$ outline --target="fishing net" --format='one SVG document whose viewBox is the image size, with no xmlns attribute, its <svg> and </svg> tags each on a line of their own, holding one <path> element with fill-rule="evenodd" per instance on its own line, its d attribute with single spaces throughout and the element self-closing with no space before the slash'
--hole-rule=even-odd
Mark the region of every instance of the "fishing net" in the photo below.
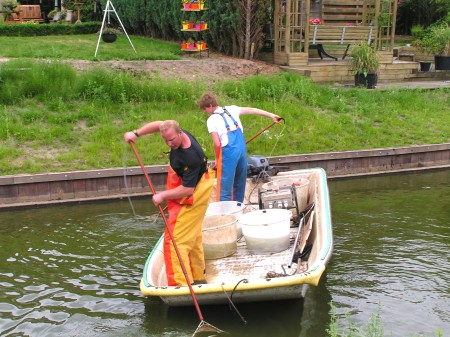
<svg viewBox="0 0 450 337">
<path fill-rule="evenodd" d="M 202 320 L 199 325 L 195 331 L 193 335 L 193 337 L 202 337 L 202 336 L 206 337 L 210 337 L 227 334 L 227 333 L 212 325 Z"/>
</svg>

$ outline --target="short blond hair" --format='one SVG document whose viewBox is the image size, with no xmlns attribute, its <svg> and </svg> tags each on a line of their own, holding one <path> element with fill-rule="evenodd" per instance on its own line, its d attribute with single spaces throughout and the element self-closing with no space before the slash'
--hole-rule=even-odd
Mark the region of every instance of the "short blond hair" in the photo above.
<svg viewBox="0 0 450 337">
<path fill-rule="evenodd" d="M 169 129 L 169 128 L 173 128 L 176 132 L 176 133 L 180 133 L 182 131 L 180 127 L 178 122 L 174 120 L 166 120 L 161 123 L 159 128 L 161 133 L 162 133 Z"/>
</svg>

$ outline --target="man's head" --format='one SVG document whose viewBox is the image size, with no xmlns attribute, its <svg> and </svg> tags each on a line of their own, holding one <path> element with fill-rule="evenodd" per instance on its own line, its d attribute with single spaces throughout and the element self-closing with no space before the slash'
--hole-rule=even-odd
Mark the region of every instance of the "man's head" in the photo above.
<svg viewBox="0 0 450 337">
<path fill-rule="evenodd" d="M 160 132 L 162 137 L 165 141 L 167 145 L 171 148 L 175 150 L 179 148 L 181 146 L 182 142 L 182 135 L 183 133 L 177 121 L 173 120 L 165 120 L 160 126 Z"/>
<path fill-rule="evenodd" d="M 217 99 L 214 94 L 210 93 L 207 93 L 203 94 L 198 103 L 199 108 L 204 111 L 210 114 L 214 112 L 214 111 L 218 105 Z"/>
</svg>

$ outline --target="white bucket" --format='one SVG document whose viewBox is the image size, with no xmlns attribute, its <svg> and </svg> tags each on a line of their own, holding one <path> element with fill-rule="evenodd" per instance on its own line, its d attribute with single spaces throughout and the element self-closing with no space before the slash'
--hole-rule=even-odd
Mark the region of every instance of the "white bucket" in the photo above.
<svg viewBox="0 0 450 337">
<path fill-rule="evenodd" d="M 237 220 L 242 215 L 246 207 L 246 205 L 240 202 L 236 201 L 222 201 L 218 202 L 213 202 L 209 204 L 206 213 L 207 216 L 210 215 L 231 214 L 236 216 Z M 237 223 L 237 236 L 239 239 L 242 235 L 242 231 L 241 227 L 239 223 Z"/>
<path fill-rule="evenodd" d="M 248 249 L 254 253 L 274 253 L 282 251 L 289 248 L 290 240 L 290 219 L 292 215 L 291 211 L 284 209 L 264 209 L 251 212 L 242 215 L 239 219 Z"/>
<path fill-rule="evenodd" d="M 295 183 L 295 179 L 289 178 L 280 178 L 276 179 L 272 178 L 272 180 L 268 182 L 263 184 L 261 188 L 264 191 L 272 190 L 276 192 L 281 188 L 289 188 Z"/>
<path fill-rule="evenodd" d="M 223 214 L 221 215 L 206 215 L 202 224 L 202 239 L 205 259 L 217 259 L 232 255 L 237 251 L 237 233 L 236 228 L 237 220 L 236 216 Z"/>
</svg>

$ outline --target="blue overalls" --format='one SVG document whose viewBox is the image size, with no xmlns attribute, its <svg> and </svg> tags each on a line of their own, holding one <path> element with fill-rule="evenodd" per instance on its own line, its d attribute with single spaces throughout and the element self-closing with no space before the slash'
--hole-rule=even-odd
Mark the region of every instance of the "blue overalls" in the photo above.
<svg viewBox="0 0 450 337">
<path fill-rule="evenodd" d="M 227 130 L 228 144 L 221 148 L 221 154 L 219 157 L 219 163 L 217 163 L 218 171 L 218 180 L 220 179 L 217 190 L 217 194 L 220 195 L 220 201 L 233 201 L 244 202 L 247 172 L 247 159 L 246 142 L 242 130 L 239 125 L 227 110 L 223 107 L 223 113 L 219 113 L 223 118 Z M 236 126 L 236 130 L 231 131 L 224 114 L 227 114 Z"/>
</svg>

